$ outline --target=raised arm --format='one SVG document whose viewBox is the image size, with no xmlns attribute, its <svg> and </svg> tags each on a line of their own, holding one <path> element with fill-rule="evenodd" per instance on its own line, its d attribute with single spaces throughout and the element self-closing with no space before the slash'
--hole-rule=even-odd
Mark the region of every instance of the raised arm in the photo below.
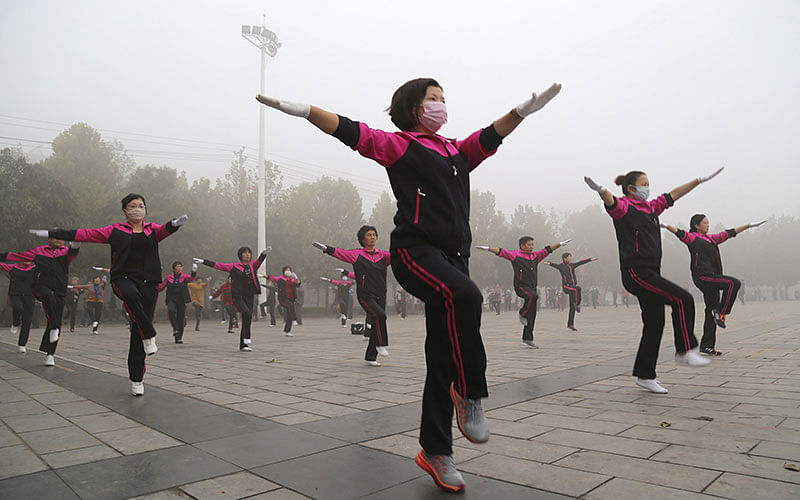
<svg viewBox="0 0 800 500">
<path fill-rule="evenodd" d="M 670 193 L 673 201 L 676 201 L 699 185 L 712 179 L 720 173 L 726 167 L 722 167 L 710 175 L 699 177 L 688 182 L 673 189 Z"/>
<path fill-rule="evenodd" d="M 589 186 L 589 188 L 597 192 L 600 196 L 604 203 L 605 207 L 610 207 L 614 205 L 615 199 L 614 195 L 604 186 L 594 181 L 591 177 L 585 176 L 584 179 L 585 183 Z"/>
<path fill-rule="evenodd" d="M 537 111 L 542 108 L 560 92 L 562 84 L 554 83 L 546 90 L 540 94 L 532 93 L 532 96 L 493 122 L 493 127 L 500 136 L 504 138 L 514 131 L 524 118 Z"/>
<path fill-rule="evenodd" d="M 578 267 L 597 260 L 599 259 L 595 258 L 587 258 L 582 260 L 581 260 L 573 264 L 573 266 L 577 268 Z"/>
<path fill-rule="evenodd" d="M 199 264 L 201 263 L 209 267 L 215 268 L 215 269 L 228 272 L 234 267 L 234 263 L 221 263 L 201 258 L 194 257 L 193 260 L 194 262 Z"/>
<path fill-rule="evenodd" d="M 312 242 L 313 246 L 321 250 L 325 253 L 344 262 L 352 264 L 358 259 L 359 251 L 358 249 L 353 249 L 347 250 L 331 246 L 318 242 Z"/>
</svg>

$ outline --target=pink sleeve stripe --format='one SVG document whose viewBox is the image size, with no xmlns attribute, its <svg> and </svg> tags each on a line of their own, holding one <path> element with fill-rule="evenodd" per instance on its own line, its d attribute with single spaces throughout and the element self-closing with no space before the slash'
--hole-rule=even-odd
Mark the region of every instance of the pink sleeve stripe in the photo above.
<svg viewBox="0 0 800 500">
<path fill-rule="evenodd" d="M 76 232 L 75 241 L 81 242 L 104 243 L 108 243 L 111 234 L 115 227 L 115 224 L 95 229 L 78 229 Z"/>
<path fill-rule="evenodd" d="M 474 169 L 484 160 L 495 153 L 496 149 L 492 151 L 486 151 L 480 143 L 479 139 L 482 132 L 482 128 L 461 141 L 456 141 L 456 147 L 461 152 L 468 164 L 470 171 Z"/>
<path fill-rule="evenodd" d="M 354 149 L 365 157 L 373 160 L 387 168 L 392 165 L 403 156 L 408 148 L 410 141 L 400 133 L 391 133 L 376 129 L 372 129 L 363 123 L 359 123 L 360 130 L 359 141 Z"/>
<path fill-rule="evenodd" d="M 689 245 L 696 239 L 696 234 L 688 231 L 684 231 L 684 236 L 679 238 L 684 244 Z"/>
<path fill-rule="evenodd" d="M 665 211 L 669 206 L 666 197 L 666 193 L 665 193 L 647 203 L 649 207 L 655 215 L 659 215 Z"/>
<path fill-rule="evenodd" d="M 536 260 L 536 262 L 540 262 L 550 254 L 550 253 L 546 248 L 539 251 L 533 253 L 534 260 Z"/>
<path fill-rule="evenodd" d="M 510 261 L 514 260 L 517 257 L 519 253 L 518 251 L 509 251 L 503 248 L 501 248 L 498 257 L 503 258 Z"/>
<path fill-rule="evenodd" d="M 629 202 L 626 197 L 619 198 L 614 195 L 615 204 L 613 208 L 605 207 L 608 214 L 614 220 L 618 220 L 623 218 L 627 213 Z"/>
<path fill-rule="evenodd" d="M 225 263 L 215 262 L 214 266 L 212 266 L 216 269 L 228 272 L 232 270 L 235 265 L 235 263 Z"/>
<path fill-rule="evenodd" d="M 345 262 L 352 264 L 357 260 L 360 254 L 360 249 L 347 249 L 335 248 L 333 255 L 333 257 Z"/>
<path fill-rule="evenodd" d="M 275 283 L 276 283 L 279 281 L 280 277 L 276 276 L 267 276 L 267 278 L 270 282 Z"/>
</svg>

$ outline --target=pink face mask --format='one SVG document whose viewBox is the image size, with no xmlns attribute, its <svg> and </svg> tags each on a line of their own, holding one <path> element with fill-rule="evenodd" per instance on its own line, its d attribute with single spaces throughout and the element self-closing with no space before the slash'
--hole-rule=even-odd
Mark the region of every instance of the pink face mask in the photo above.
<svg viewBox="0 0 800 500">
<path fill-rule="evenodd" d="M 436 101 L 423 101 L 423 112 L 419 120 L 421 125 L 434 132 L 437 132 L 443 125 L 447 123 L 447 110 L 444 102 Z"/>
</svg>

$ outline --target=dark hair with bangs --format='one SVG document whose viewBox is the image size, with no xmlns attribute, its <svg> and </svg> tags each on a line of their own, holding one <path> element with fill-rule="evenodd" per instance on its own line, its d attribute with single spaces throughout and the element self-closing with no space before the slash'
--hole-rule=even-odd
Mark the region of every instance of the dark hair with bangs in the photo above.
<svg viewBox="0 0 800 500">
<path fill-rule="evenodd" d="M 359 244 L 363 246 L 366 233 L 370 231 L 374 231 L 377 238 L 378 234 L 377 230 L 374 226 L 368 225 L 364 225 L 357 231 L 357 237 Z"/>
<path fill-rule="evenodd" d="M 697 228 L 696 226 L 700 224 L 706 217 L 706 215 L 704 214 L 695 214 L 691 217 L 689 225 L 689 231 L 692 232 L 698 232 Z"/>
<path fill-rule="evenodd" d="M 141 199 L 146 209 L 146 203 L 145 199 L 142 195 L 134 193 L 130 193 L 121 200 L 122 209 L 125 210 L 128 204 L 132 201 L 137 199 Z"/>
<path fill-rule="evenodd" d="M 394 92 L 388 111 L 392 121 L 401 131 L 409 131 L 416 127 L 419 122 L 416 115 L 415 110 L 422 102 L 425 97 L 428 87 L 433 86 L 442 89 L 441 85 L 435 80 L 431 78 L 416 78 L 405 83 Z"/>
</svg>

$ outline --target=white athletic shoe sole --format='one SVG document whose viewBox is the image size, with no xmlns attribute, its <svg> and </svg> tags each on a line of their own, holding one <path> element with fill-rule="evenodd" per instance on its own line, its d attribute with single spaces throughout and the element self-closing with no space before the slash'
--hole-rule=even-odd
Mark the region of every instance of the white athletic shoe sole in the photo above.
<svg viewBox="0 0 800 500">
<path fill-rule="evenodd" d="M 251 352 L 252 350 L 253 349 L 248 346 L 245 346 L 240 348 L 240 351 Z"/>
<path fill-rule="evenodd" d="M 377 367 L 382 365 L 377 361 L 365 361 L 367 365 L 372 366 L 374 366 Z"/>
<path fill-rule="evenodd" d="M 376 348 L 379 355 L 384 356 L 388 356 L 389 354 L 387 347 L 381 346 Z"/>
<path fill-rule="evenodd" d="M 18 352 L 21 353 L 26 353 L 26 347 L 24 346 L 18 346 Z"/>
<path fill-rule="evenodd" d="M 53 355 L 47 355 L 45 361 L 45 366 L 46 366 L 50 367 L 55 366 L 54 357 Z"/>
<path fill-rule="evenodd" d="M 655 379 L 645 379 L 637 378 L 636 383 L 639 386 L 651 392 L 659 394 L 667 394 L 668 390 L 664 387 Z"/>
</svg>

